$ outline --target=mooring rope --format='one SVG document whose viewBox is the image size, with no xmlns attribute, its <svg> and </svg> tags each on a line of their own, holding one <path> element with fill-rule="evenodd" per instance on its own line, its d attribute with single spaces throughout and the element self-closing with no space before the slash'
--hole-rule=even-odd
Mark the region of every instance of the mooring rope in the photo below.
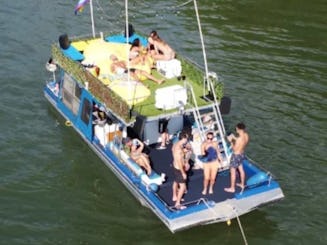
<svg viewBox="0 0 327 245">
<path fill-rule="evenodd" d="M 237 221 L 238 221 L 238 224 L 243 238 L 244 242 L 245 245 L 249 245 L 248 244 L 243 228 L 237 212 L 236 213 L 235 207 L 234 207 L 230 205 L 230 208 L 231 206 L 233 212 L 235 213 Z"/>
<path fill-rule="evenodd" d="M 243 238 L 244 242 L 245 245 L 249 245 L 248 244 L 243 228 L 239 217 L 235 209 L 236 208 L 230 205 L 228 205 L 232 210 L 235 214 L 236 218 L 238 222 L 239 227 Z M 214 209 L 213 209 L 207 201 L 203 198 L 202 198 L 198 201 L 203 201 L 204 203 L 208 208 L 214 215 L 216 217 L 218 216 Z M 229 225 L 230 225 L 230 220 L 226 223 Z"/>
</svg>

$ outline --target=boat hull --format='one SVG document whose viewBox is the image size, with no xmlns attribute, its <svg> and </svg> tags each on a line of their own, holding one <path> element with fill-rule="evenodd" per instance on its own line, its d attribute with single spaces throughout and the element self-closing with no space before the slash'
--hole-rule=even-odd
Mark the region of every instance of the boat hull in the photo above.
<svg viewBox="0 0 327 245">
<path fill-rule="evenodd" d="M 161 199 L 158 193 L 153 192 L 148 186 L 142 185 L 140 179 L 132 173 L 117 156 L 114 150 L 100 146 L 97 141 L 90 141 L 79 128 L 72 124 L 72 127 L 96 154 L 111 170 L 141 204 L 147 207 L 168 227 L 171 232 L 175 232 L 199 225 L 203 225 L 227 221 L 249 212 L 263 205 L 280 200 L 284 197 L 283 193 L 277 182 L 273 181 L 252 189 L 245 190 L 242 194 L 238 193 L 233 197 L 220 202 L 216 202 L 206 198 L 201 198 L 197 199 L 195 204 L 184 210 L 179 211 L 170 206 Z M 67 121 L 71 121 L 72 117 L 63 110 L 63 106 L 61 100 L 46 86 L 44 90 L 44 95 L 50 103 Z M 247 162 L 244 169 L 257 169 L 252 164 Z"/>
</svg>

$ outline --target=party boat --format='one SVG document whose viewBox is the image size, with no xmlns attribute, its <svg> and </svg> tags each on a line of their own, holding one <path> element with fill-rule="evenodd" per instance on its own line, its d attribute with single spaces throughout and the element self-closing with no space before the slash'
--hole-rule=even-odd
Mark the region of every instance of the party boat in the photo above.
<svg viewBox="0 0 327 245">
<path fill-rule="evenodd" d="M 130 24 L 126 22 L 125 33 L 93 33 L 89 36 L 73 37 L 58 34 L 60 40 L 51 45 L 51 58 L 45 66 L 50 73 L 44 88 L 44 96 L 66 121 L 65 124 L 77 132 L 90 148 L 95 152 L 142 205 L 148 208 L 173 232 L 196 226 L 222 222 L 227 222 L 267 204 L 281 200 L 284 196 L 281 188 L 274 176 L 247 157 L 243 162 L 246 178 L 246 184 L 244 189 L 237 187 L 235 193 L 227 192 L 223 189 L 230 186 L 230 157 L 233 152 L 229 143 L 222 116 L 229 112 L 231 100 L 223 95 L 223 85 L 216 73 L 208 71 L 203 44 L 205 67 L 200 67 L 186 57 L 176 54 L 174 59 L 166 61 L 156 61 L 155 67 L 142 64 L 132 66 L 129 62 L 129 52 L 131 44 L 135 39 L 139 39 L 143 45 L 147 46 L 147 37 L 140 33 L 135 32 Z M 172 187 L 174 180 L 172 146 L 178 140 L 179 134 L 184 131 L 189 132 L 192 155 L 189 161 L 190 167 L 187 179 L 187 191 L 182 198 L 183 209 L 176 207 L 172 197 Z M 222 163 L 218 171 L 213 193 L 202 195 L 203 173 L 200 148 L 209 130 L 214 133 L 222 158 Z M 145 144 L 145 152 L 150 158 L 152 171 L 150 175 L 132 159 L 125 143 L 127 139 L 137 139 Z M 126 74 L 115 75 L 110 68 L 112 63 L 112 55 L 126 62 L 129 66 Z M 165 82 L 158 84 L 146 78 L 141 81 L 135 80 L 128 70 L 133 69 L 142 70 Z M 161 144 L 161 134 L 164 130 L 169 136 L 169 141 L 164 149 L 158 148 Z M 203 40 L 200 22 L 198 18 L 201 40 Z M 198 17 L 196 2 L 194 0 L 196 16 Z"/>
</svg>

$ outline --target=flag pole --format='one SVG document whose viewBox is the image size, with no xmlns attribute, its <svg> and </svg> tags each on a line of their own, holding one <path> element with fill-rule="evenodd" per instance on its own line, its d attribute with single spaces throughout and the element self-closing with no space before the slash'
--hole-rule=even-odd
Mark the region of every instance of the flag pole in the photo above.
<svg viewBox="0 0 327 245">
<path fill-rule="evenodd" d="M 93 9 L 93 2 L 94 1 L 90 0 L 90 11 L 92 26 L 92 30 L 93 38 L 95 38 L 95 29 L 94 24 Z"/>
</svg>

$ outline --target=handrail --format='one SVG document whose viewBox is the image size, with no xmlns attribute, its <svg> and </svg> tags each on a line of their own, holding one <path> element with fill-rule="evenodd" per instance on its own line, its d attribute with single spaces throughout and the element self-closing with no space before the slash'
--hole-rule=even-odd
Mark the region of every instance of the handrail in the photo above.
<svg viewBox="0 0 327 245">
<path fill-rule="evenodd" d="M 183 205 L 188 206 L 192 204 L 198 205 L 202 202 L 207 206 L 209 210 L 213 212 L 215 216 L 218 216 L 216 212 L 212 209 L 208 203 L 208 200 L 205 198 L 201 198 L 187 202 L 183 203 Z M 175 211 L 176 209 L 176 207 L 174 206 L 168 206 L 167 204 L 167 208 L 172 211 Z"/>
<path fill-rule="evenodd" d="M 204 126 L 202 120 L 199 119 L 201 119 L 201 115 L 197 103 L 193 88 L 188 82 L 185 82 L 184 85 L 188 87 L 191 93 L 194 106 L 192 107 L 193 111 L 194 118 L 197 125 L 199 129 L 201 140 L 203 141 L 205 137 L 204 132 Z"/>
</svg>

